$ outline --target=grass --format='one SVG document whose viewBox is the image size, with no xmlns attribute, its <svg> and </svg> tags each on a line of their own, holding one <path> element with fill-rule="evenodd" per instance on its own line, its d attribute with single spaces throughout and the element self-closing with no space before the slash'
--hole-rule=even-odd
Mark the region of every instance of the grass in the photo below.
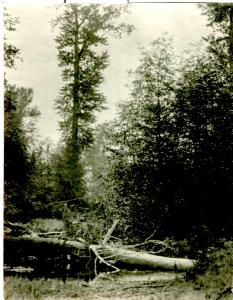
<svg viewBox="0 0 233 300">
<path fill-rule="evenodd" d="M 78 298 L 84 296 L 86 292 L 86 286 L 88 284 L 83 281 L 75 279 L 70 279 L 65 283 L 59 279 L 47 279 L 49 280 L 41 279 L 37 279 L 29 280 L 28 278 L 18 277 L 6 277 L 4 283 L 5 299 L 8 300 L 23 300 L 45 299 L 50 297 L 55 299 L 59 299 Z"/>
<path fill-rule="evenodd" d="M 57 279 L 46 280 L 42 279 L 36 279 L 30 280 L 26 278 L 16 277 L 9 277 L 5 279 L 5 300 L 34 300 L 38 299 L 49 300 L 71 300 L 75 299 L 88 300 L 105 300 L 109 299 L 114 300 L 183 300 L 205 300 L 205 291 L 199 290 L 194 290 L 192 285 L 185 282 L 175 281 L 162 284 L 154 282 L 150 284 L 147 282 L 126 282 L 124 283 L 113 280 L 107 277 L 102 280 L 98 280 L 92 283 L 88 283 L 83 281 L 70 279 L 65 283 Z"/>
</svg>

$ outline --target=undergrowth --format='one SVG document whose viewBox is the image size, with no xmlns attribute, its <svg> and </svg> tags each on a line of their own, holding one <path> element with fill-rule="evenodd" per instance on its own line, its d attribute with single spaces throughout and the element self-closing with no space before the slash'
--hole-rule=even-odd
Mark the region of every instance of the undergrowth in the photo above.
<svg viewBox="0 0 233 300">
<path fill-rule="evenodd" d="M 224 241 L 221 248 L 216 248 L 212 247 L 208 248 L 205 254 L 198 262 L 194 270 L 188 274 L 188 279 L 192 279 L 196 288 L 198 289 L 200 288 L 211 289 L 221 291 L 228 287 L 232 286 L 233 282 L 233 241 Z"/>
</svg>

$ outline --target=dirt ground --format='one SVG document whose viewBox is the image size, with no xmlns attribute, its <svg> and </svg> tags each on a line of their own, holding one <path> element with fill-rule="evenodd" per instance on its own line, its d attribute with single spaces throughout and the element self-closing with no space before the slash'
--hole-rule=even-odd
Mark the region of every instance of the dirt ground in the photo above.
<svg viewBox="0 0 233 300">
<path fill-rule="evenodd" d="M 7 278 L 5 285 L 5 300 L 32 300 L 36 299 L 47 300 L 104 300 L 108 299 L 113 300 L 193 300 L 203 300 L 207 299 L 214 300 L 218 299 L 223 300 L 233 300 L 233 294 L 223 295 L 219 299 L 220 291 L 197 289 L 190 282 L 188 283 L 179 275 L 172 273 L 139 273 L 107 275 L 101 276 L 92 281 L 87 282 L 80 280 L 69 280 L 65 283 L 60 280 L 54 279 L 49 280 L 39 279 L 28 280 L 24 278 Z"/>
<path fill-rule="evenodd" d="M 78 295 L 74 295 L 71 297 L 60 298 L 59 295 L 46 297 L 44 300 L 53 300 L 57 299 L 66 300 L 80 299 L 85 300 L 107 300 L 105 299 L 114 300 L 176 300 L 174 299 L 183 300 L 204 300 L 209 299 L 214 300 L 218 299 L 231 300 L 233 299 L 233 294 L 229 295 L 224 295 L 220 298 L 218 298 L 219 295 L 214 292 L 210 292 L 199 290 L 195 290 L 191 287 L 178 285 L 179 286 L 174 286 L 166 287 L 168 286 L 160 287 L 151 286 L 149 287 L 128 287 L 124 286 L 106 289 L 103 290 L 103 286 L 100 290 L 91 290 L 87 291 L 86 295 L 84 294 L 80 296 Z"/>
<path fill-rule="evenodd" d="M 46 297 L 44 300 L 53 300 L 57 299 L 68 300 L 78 299 L 87 300 L 104 300 L 108 299 L 113 300 L 173 300 L 177 299 L 182 300 L 203 300 L 207 299 L 216 300 L 218 296 L 215 292 L 211 292 L 200 290 L 195 290 L 193 287 L 179 283 L 173 283 L 171 284 L 152 284 L 148 285 L 144 284 L 137 284 L 131 285 L 127 284 L 117 285 L 110 284 L 92 287 L 86 289 L 86 293 L 81 293 L 83 295 L 75 294 L 68 298 L 60 298 L 59 295 Z M 220 298 L 227 300 L 233 299 L 233 294 Z"/>
</svg>

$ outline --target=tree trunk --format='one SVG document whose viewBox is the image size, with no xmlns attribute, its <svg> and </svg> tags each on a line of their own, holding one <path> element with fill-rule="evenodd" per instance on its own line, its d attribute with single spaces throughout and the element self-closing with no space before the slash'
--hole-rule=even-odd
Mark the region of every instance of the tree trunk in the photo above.
<svg viewBox="0 0 233 300">
<path fill-rule="evenodd" d="M 180 271 L 184 271 L 192 269 L 195 265 L 195 261 L 190 259 L 164 257 L 146 253 L 147 252 L 138 252 L 121 248 L 98 245 L 91 245 L 88 247 L 81 242 L 73 241 L 68 241 L 63 239 L 53 238 L 44 238 L 25 235 L 20 237 L 6 237 L 4 243 L 5 253 L 10 255 L 9 259 L 11 259 L 14 251 L 16 255 L 18 249 L 24 249 L 23 253 L 26 255 L 35 256 L 43 254 L 44 256 L 49 255 L 53 256 L 59 250 L 66 253 L 71 253 L 81 257 L 90 257 L 90 249 L 95 256 L 108 266 L 120 270 L 115 266 L 123 265 L 125 269 L 140 268 L 151 270 L 157 269 L 161 270 Z"/>
<path fill-rule="evenodd" d="M 36 236 L 28 235 L 22 235 L 24 236 L 16 237 L 5 237 L 4 241 L 5 247 L 6 249 L 11 244 L 15 246 L 17 249 L 17 245 L 25 246 L 24 247 L 28 252 L 32 249 L 36 252 L 40 253 L 41 249 L 41 248 L 46 249 L 46 246 L 48 250 L 53 248 L 56 249 L 61 248 L 76 252 L 81 251 L 85 251 L 89 253 L 88 247 L 83 244 L 83 243 L 75 241 L 68 241 L 64 239 L 56 238 L 44 238 Z M 35 255 L 35 253 L 31 253 L 31 255 Z"/>
<path fill-rule="evenodd" d="M 78 159 L 79 159 L 80 150 L 79 131 L 79 116 L 78 116 L 80 108 L 80 95 L 79 91 L 80 87 L 79 88 L 80 80 L 79 82 L 80 72 L 80 68 L 79 63 L 80 65 L 79 56 L 79 35 L 78 14 L 77 7 L 76 5 L 72 5 L 72 9 L 74 16 L 75 26 L 74 31 L 74 56 L 73 69 L 74 73 L 73 86 L 73 101 L 72 122 L 72 155 Z"/>
<path fill-rule="evenodd" d="M 128 250 L 122 248 L 112 247 L 108 246 L 104 247 L 97 245 L 90 245 L 90 249 L 94 250 L 93 253 L 97 252 L 102 258 L 108 262 L 122 263 L 126 266 L 135 266 L 135 268 L 139 266 L 145 267 L 149 269 L 158 269 L 178 271 L 185 271 L 194 268 L 195 262 L 194 260 L 182 258 L 173 258 L 161 256 L 150 254 L 143 252 L 139 252 Z"/>
<path fill-rule="evenodd" d="M 229 52 L 230 66 L 230 70 L 233 74 L 233 7 L 230 7 L 229 17 L 230 21 L 229 28 Z"/>
</svg>

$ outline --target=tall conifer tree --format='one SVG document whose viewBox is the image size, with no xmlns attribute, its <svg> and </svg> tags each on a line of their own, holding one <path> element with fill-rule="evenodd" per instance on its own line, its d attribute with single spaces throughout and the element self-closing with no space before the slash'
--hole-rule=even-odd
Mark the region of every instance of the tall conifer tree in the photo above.
<svg viewBox="0 0 233 300">
<path fill-rule="evenodd" d="M 65 83 L 56 102 L 56 107 L 62 118 L 60 124 L 66 146 L 64 155 L 65 157 L 65 163 L 61 169 L 60 184 L 67 198 L 82 198 L 84 194 L 83 177 L 83 170 L 81 164 L 81 156 L 82 152 L 92 141 L 92 124 L 95 119 L 94 113 L 101 110 L 105 101 L 105 97 L 100 90 L 100 86 L 104 80 L 103 75 L 103 71 L 108 65 L 108 53 L 102 47 L 107 45 L 107 39 L 109 34 L 114 34 L 118 36 L 125 32 L 129 34 L 132 30 L 132 26 L 117 22 L 124 8 L 119 6 L 83 5 L 72 4 L 65 6 L 63 13 L 54 20 L 59 29 L 59 33 L 55 40 L 57 44 L 59 65 L 62 69 L 62 77 Z"/>
</svg>

